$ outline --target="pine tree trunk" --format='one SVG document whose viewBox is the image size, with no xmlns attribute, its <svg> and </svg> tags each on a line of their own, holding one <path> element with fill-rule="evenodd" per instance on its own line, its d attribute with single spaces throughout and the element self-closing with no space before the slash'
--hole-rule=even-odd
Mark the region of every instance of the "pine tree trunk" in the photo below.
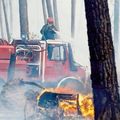
<svg viewBox="0 0 120 120">
<path fill-rule="evenodd" d="M 45 0 L 42 0 L 42 6 L 43 12 L 44 22 L 46 25 L 47 21 L 47 12 L 46 7 Z"/>
<path fill-rule="evenodd" d="M 6 28 L 7 38 L 10 43 L 10 41 L 11 39 L 9 26 L 8 20 L 6 7 L 5 2 L 5 0 L 2 0 L 2 3 L 4 15 Z"/>
<path fill-rule="evenodd" d="M 57 5 L 57 1 L 55 0 L 53 0 L 53 9 L 54 15 L 55 25 L 57 29 L 58 31 L 59 29 L 59 25 L 58 16 Z"/>
<path fill-rule="evenodd" d="M 53 19 L 53 13 L 52 9 L 51 0 L 46 0 L 47 9 L 48 13 L 48 17 L 52 17 Z"/>
<path fill-rule="evenodd" d="M 76 4 L 76 0 L 71 0 L 71 37 L 74 38 L 75 30 L 75 10 Z"/>
<path fill-rule="evenodd" d="M 9 0 L 9 5 L 10 17 L 10 23 L 11 35 L 13 32 L 13 11 L 12 0 Z"/>
<path fill-rule="evenodd" d="M 28 25 L 28 18 L 27 5 L 27 0 L 19 0 L 19 7 L 20 21 L 20 28 L 21 34 L 21 38 L 24 40 L 28 39 L 29 35 L 28 37 L 29 30 Z"/>
<path fill-rule="evenodd" d="M 3 18 L 2 15 L 3 17 L 2 10 L 2 1 L 0 0 L 0 26 L 1 38 L 4 38 L 3 25 Z"/>
<path fill-rule="evenodd" d="M 116 70 L 115 61 L 113 44 L 112 39 L 111 30 L 111 26 L 109 12 L 107 0 L 85 0 L 85 8 L 87 21 L 88 35 L 88 41 L 90 53 L 91 73 L 92 84 L 94 101 L 95 113 L 95 120 L 120 120 L 120 100 L 118 90 L 118 86 Z"/>
</svg>

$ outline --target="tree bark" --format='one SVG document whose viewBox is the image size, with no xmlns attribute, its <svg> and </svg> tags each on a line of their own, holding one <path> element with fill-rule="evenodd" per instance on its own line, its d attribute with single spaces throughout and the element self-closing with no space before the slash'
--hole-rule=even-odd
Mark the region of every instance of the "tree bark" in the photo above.
<svg viewBox="0 0 120 120">
<path fill-rule="evenodd" d="M 111 26 L 109 12 L 107 0 L 85 0 L 85 7 L 87 23 L 88 33 L 88 40 L 90 55 L 91 70 L 91 74 L 93 93 L 94 102 L 95 114 L 95 120 L 120 120 L 120 101 L 118 89 L 118 84 L 116 70 L 115 62 L 114 49 L 112 39 L 111 30 Z"/>
<path fill-rule="evenodd" d="M 24 40 L 29 39 L 28 33 L 29 35 L 28 21 L 28 17 L 27 4 L 27 0 L 19 0 L 19 10 L 20 20 L 20 24 L 21 38 Z"/>
</svg>

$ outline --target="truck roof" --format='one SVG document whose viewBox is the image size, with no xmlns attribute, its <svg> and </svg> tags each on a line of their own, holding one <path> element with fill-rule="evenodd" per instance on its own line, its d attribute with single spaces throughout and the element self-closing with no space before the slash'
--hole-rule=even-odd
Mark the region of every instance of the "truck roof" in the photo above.
<svg viewBox="0 0 120 120">
<path fill-rule="evenodd" d="M 43 43 L 44 45 L 44 43 L 53 44 L 66 44 L 67 46 L 68 42 L 66 42 L 60 39 L 52 40 L 42 41 L 44 40 L 36 39 L 28 40 L 24 41 L 20 39 L 15 39 L 10 43 L 13 45 L 25 44 L 34 45 L 38 45 Z"/>
<path fill-rule="evenodd" d="M 60 39 L 55 39 L 57 40 L 53 40 L 41 41 L 39 42 L 42 43 L 47 42 L 49 44 L 68 44 L 68 42 L 66 42 Z"/>
</svg>

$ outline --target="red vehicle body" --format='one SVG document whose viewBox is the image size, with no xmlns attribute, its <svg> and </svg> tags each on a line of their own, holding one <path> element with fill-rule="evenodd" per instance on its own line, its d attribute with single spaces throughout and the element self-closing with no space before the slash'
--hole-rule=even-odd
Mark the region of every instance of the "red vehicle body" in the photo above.
<svg viewBox="0 0 120 120">
<path fill-rule="evenodd" d="M 12 44 L 10 45 L 0 45 L 0 78 L 7 80 L 7 74 L 9 66 L 10 60 L 10 55 L 14 53 L 16 56 L 15 70 L 14 79 L 23 78 L 21 79 L 32 81 L 39 81 L 42 83 L 55 83 L 59 85 L 64 81 L 67 80 L 71 79 L 75 79 L 83 83 L 86 83 L 86 67 L 84 67 L 74 62 L 73 57 L 73 55 L 70 43 L 64 42 L 63 42 L 60 40 L 49 40 L 45 41 L 35 40 L 30 40 L 25 42 L 21 40 L 13 40 Z"/>
</svg>

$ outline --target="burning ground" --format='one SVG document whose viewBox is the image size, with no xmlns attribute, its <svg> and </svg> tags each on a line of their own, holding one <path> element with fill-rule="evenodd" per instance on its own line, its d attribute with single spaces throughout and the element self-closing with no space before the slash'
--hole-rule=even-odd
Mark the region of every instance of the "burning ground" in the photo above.
<svg viewBox="0 0 120 120">
<path fill-rule="evenodd" d="M 52 109 L 44 110 L 40 111 L 36 104 L 37 103 L 36 98 L 37 94 L 41 92 L 41 89 L 35 87 L 30 85 L 24 85 L 19 82 L 17 81 L 19 80 L 15 80 L 11 82 L 6 84 L 7 83 L 1 82 L 2 83 L 0 87 L 1 92 L 0 95 L 0 120 L 37 120 L 56 120 L 56 118 L 52 118 L 54 117 L 52 116 L 59 117 L 55 115 L 62 114 L 61 109 L 57 108 L 50 110 Z M 92 108 L 92 104 L 90 99 L 87 101 L 85 101 L 85 99 L 81 102 L 80 101 L 81 111 L 83 114 L 83 116 L 86 116 L 85 108 L 86 107 L 90 109 Z M 85 117 L 84 119 L 82 116 L 73 115 L 75 116 L 65 117 L 64 119 L 61 115 L 58 119 L 57 117 L 58 120 L 90 120 L 90 117 L 92 120 L 92 117 L 89 116 L 89 118 Z M 74 105 L 72 105 L 71 101 L 67 102 L 66 101 L 62 101 L 60 104 L 60 105 L 63 109 L 64 106 L 64 110 L 66 113 L 63 114 L 69 114 L 65 111 L 65 110 L 69 109 L 70 111 L 74 110 Z M 82 96 L 78 99 L 82 100 L 84 98 L 88 97 L 90 96 L 86 96 L 82 97 Z M 88 111 L 87 112 L 87 114 L 89 114 Z M 58 112 L 57 113 L 57 114 L 54 113 Z M 70 103 L 69 105 L 67 104 Z M 88 105 L 89 102 L 89 107 Z M 74 104 L 74 101 L 73 102 Z"/>
</svg>

